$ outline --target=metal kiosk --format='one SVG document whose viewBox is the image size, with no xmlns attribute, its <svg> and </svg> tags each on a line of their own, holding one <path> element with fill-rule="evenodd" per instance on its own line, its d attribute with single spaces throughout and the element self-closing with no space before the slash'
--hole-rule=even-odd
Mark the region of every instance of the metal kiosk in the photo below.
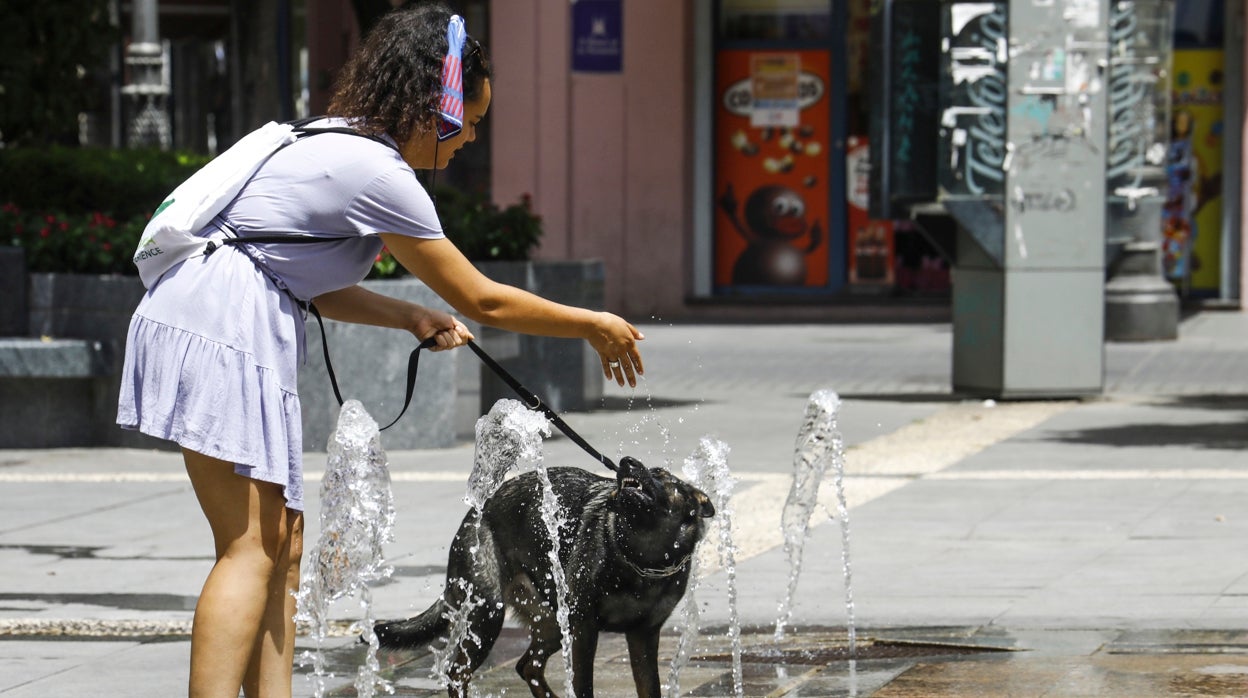
<svg viewBox="0 0 1248 698">
<path fill-rule="evenodd" d="M 1007 2 L 885 2 L 883 27 L 891 34 L 883 71 L 890 75 L 879 101 L 893 112 L 881 140 L 878 200 L 887 208 L 904 208 L 920 223 L 936 209 L 953 219 L 953 390 L 961 394 L 1007 398 L 1069 397 L 1099 394 L 1103 387 L 1107 257 L 1119 249 L 1107 246 L 1109 238 L 1134 238 L 1150 225 L 1136 218 L 1154 209 L 1160 195 L 1149 178 L 1165 157 L 1165 108 L 1157 109 L 1157 75 L 1165 72 L 1154 60 L 1136 61 L 1136 47 L 1153 37 L 1134 22 L 1137 9 L 1169 0 L 1011 0 Z M 895 149 L 924 147 L 923 131 L 914 139 L 897 132 L 898 110 L 908 108 L 906 81 L 897 79 L 908 54 L 895 48 L 906 43 L 921 47 L 923 41 L 906 33 L 930 23 L 912 17 L 939 12 L 939 55 L 933 137 L 935 188 L 926 204 L 915 201 L 917 187 L 905 187 L 907 173 L 895 171 Z M 921 118 L 925 103 L 922 93 L 908 100 Z M 1107 236 L 1110 227 L 1129 232 Z"/>
</svg>

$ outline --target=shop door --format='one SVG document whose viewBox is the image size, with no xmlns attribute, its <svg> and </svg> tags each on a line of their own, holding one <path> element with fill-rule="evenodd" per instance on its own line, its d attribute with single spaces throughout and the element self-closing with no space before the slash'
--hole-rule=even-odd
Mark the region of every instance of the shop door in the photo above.
<svg viewBox="0 0 1248 698">
<path fill-rule="evenodd" d="M 714 154 L 714 287 L 716 295 L 825 294 L 837 291 L 845 282 L 845 202 L 843 37 L 831 0 L 719 0 L 716 8 Z"/>
</svg>

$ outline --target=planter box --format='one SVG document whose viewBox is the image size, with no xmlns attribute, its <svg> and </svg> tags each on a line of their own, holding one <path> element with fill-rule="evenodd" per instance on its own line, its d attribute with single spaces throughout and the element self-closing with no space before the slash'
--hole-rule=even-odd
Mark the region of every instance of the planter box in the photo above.
<svg viewBox="0 0 1248 698">
<path fill-rule="evenodd" d="M 414 397 L 406 415 L 382 435 L 387 449 L 442 448 L 473 439 L 476 420 L 499 399 L 516 397 L 513 391 L 465 349 L 437 354 L 423 352 Z M 583 340 L 547 338 L 504 332 L 468 323 L 483 349 L 558 412 L 582 410 L 595 406 L 603 394 L 603 380 L 597 356 Z M 399 413 L 404 395 L 407 359 L 416 341 L 404 332 L 326 321 L 331 358 L 344 399 L 358 399 L 383 427 Z M 483 262 L 476 265 L 491 279 L 527 290 L 557 302 L 600 310 L 604 304 L 604 265 L 600 260 L 557 262 Z M 339 409 L 324 368 L 318 324 L 311 318 L 307 325 L 307 364 L 301 368 L 299 387 L 303 407 L 304 443 L 309 450 L 324 450 Z M 406 278 L 363 282 L 372 291 L 454 313 L 450 307 L 418 279 Z"/>
<path fill-rule="evenodd" d="M 584 340 L 541 337 L 499 332 L 487 328 L 478 333 L 481 346 L 526 387 L 540 397 L 557 412 L 580 411 L 594 407 L 602 398 L 604 381 L 598 356 Z M 492 279 L 527 290 L 555 302 L 598 310 L 605 307 L 604 264 L 601 260 L 579 260 L 575 261 L 480 262 L 476 266 Z M 516 398 L 515 393 L 482 364 L 480 371 L 480 414 L 485 414 L 499 398 Z"/>
<path fill-rule="evenodd" d="M 403 405 L 408 358 L 418 342 L 408 332 L 325 320 L 332 364 L 344 399 L 358 399 L 372 417 L 383 427 L 396 417 Z M 464 351 L 434 353 L 422 350 L 414 395 L 410 406 L 401 420 L 381 434 L 385 449 L 417 449 L 450 447 L 458 442 L 457 379 L 459 362 L 475 362 L 475 357 Z M 307 324 L 307 360 L 299 374 L 299 390 L 303 413 L 304 445 L 308 451 L 325 451 L 340 410 L 325 368 L 319 328 L 315 318 L 309 317 Z M 407 277 L 393 280 L 366 281 L 361 285 L 374 292 L 450 312 L 450 307 L 421 281 Z"/>
<path fill-rule="evenodd" d="M 25 337 L 28 333 L 27 279 L 24 249 L 10 246 L 0 246 L 0 299 L 4 299 L 0 304 L 0 337 Z"/>
<path fill-rule="evenodd" d="M 172 447 L 165 442 L 114 426 L 125 337 L 131 314 L 145 291 L 137 277 L 43 273 L 28 274 L 28 335 L 45 340 L 9 338 L 4 344 L 6 370 L 0 380 L 0 411 L 7 415 L 0 433 L 0 447 L 21 448 L 108 446 L 148 448 Z"/>
</svg>

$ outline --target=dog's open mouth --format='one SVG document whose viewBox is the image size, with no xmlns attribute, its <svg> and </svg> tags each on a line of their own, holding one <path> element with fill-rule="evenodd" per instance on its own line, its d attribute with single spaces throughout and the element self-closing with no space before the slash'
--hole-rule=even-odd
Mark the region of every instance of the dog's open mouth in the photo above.
<svg viewBox="0 0 1248 698">
<path fill-rule="evenodd" d="M 619 484 L 620 489 L 625 489 L 632 488 L 636 489 L 641 487 L 640 481 L 631 477 L 622 477 Z"/>
</svg>

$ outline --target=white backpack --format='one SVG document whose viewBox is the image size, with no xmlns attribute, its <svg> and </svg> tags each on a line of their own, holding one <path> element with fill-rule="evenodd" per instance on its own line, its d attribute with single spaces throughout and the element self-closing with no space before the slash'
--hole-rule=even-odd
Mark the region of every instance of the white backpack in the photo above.
<svg viewBox="0 0 1248 698">
<path fill-rule="evenodd" d="M 181 261 L 202 254 L 210 239 L 194 236 L 232 201 L 265 161 L 279 149 L 297 140 L 296 127 L 288 123 L 270 122 L 241 139 L 180 184 L 158 207 L 145 228 L 133 258 L 145 287 L 150 288 L 167 271 Z"/>
<path fill-rule="evenodd" d="M 195 235 L 229 204 L 266 161 L 277 151 L 303 137 L 324 133 L 338 133 L 368 138 L 394 149 L 394 144 L 378 136 L 361 133 L 345 127 L 306 128 L 308 124 L 325 118 L 318 116 L 290 122 L 270 122 L 245 136 L 184 181 L 157 208 L 144 230 L 133 258 L 144 286 L 150 289 L 164 273 L 183 260 L 210 252 L 221 242 L 325 242 L 326 238 L 294 236 L 252 236 L 215 242 Z"/>
</svg>

